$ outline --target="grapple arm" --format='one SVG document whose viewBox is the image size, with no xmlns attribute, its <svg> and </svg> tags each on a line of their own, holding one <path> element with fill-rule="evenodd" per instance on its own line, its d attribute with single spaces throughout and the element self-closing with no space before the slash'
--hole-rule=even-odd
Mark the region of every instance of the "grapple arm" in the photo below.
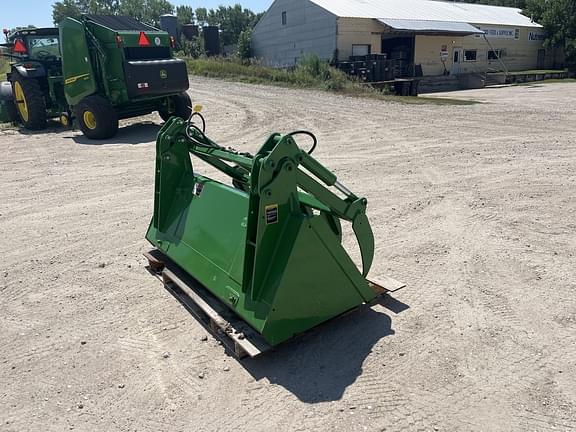
<svg viewBox="0 0 576 432">
<path fill-rule="evenodd" d="M 298 169 L 296 177 L 296 186 L 313 196 L 316 200 L 305 200 L 308 206 L 317 210 L 324 211 L 328 207 L 333 216 L 352 223 L 352 227 L 358 243 L 362 260 L 362 274 L 365 278 L 370 270 L 374 256 L 374 235 L 366 214 L 367 199 L 359 198 L 339 182 L 335 174 L 307 153 L 298 147 L 293 137 L 288 135 L 273 134 L 255 156 L 245 153 L 240 153 L 230 148 L 224 148 L 207 137 L 203 132 L 196 128 L 185 128 L 184 123 L 176 121 L 173 134 L 177 134 L 178 124 L 180 131 L 180 142 L 187 145 L 191 153 L 239 182 L 248 185 L 252 194 L 261 193 L 250 182 L 250 177 L 259 178 L 259 175 L 254 175 L 254 161 L 259 160 L 259 166 L 265 170 L 272 165 L 276 168 L 279 164 L 274 161 L 284 159 L 284 164 L 290 152 L 293 164 L 306 170 Z M 342 199 L 327 187 L 333 187 L 346 196 Z M 291 150 L 286 153 L 287 148 Z"/>
<path fill-rule="evenodd" d="M 317 199 L 323 206 L 315 206 L 313 201 L 305 201 L 310 207 L 323 211 L 327 206 L 331 213 L 338 218 L 352 223 L 353 230 L 357 239 L 362 258 L 363 276 L 367 276 L 372 265 L 374 253 L 374 240 L 373 233 L 366 215 L 367 200 L 356 196 L 339 182 L 336 175 L 307 153 L 297 147 L 293 137 L 289 135 L 282 136 L 274 133 L 256 156 L 262 158 L 262 167 L 270 166 L 270 162 L 276 166 L 275 160 L 286 158 L 281 148 L 289 146 L 297 148 L 293 161 L 306 170 L 298 169 L 296 178 L 297 186 Z M 246 153 L 241 154 L 231 149 L 225 149 L 206 137 L 204 133 L 197 129 L 190 129 L 188 133 L 189 150 L 195 155 L 236 180 L 247 184 L 254 165 L 254 157 Z M 346 196 L 344 200 L 326 187 L 334 187 Z M 237 166 L 231 166 L 227 163 L 233 163 Z"/>
<path fill-rule="evenodd" d="M 366 210 L 367 200 L 364 198 L 359 198 L 338 182 L 337 177 L 318 162 L 306 153 L 302 152 L 302 166 L 321 180 L 328 186 L 334 186 L 347 197 L 342 199 L 305 172 L 300 169 L 297 178 L 299 187 L 311 194 L 328 207 L 329 207 L 333 214 L 341 219 L 351 222 L 361 253 L 363 268 L 363 277 L 367 276 L 372 265 L 374 253 L 374 238 L 372 230 L 366 215 Z"/>
</svg>

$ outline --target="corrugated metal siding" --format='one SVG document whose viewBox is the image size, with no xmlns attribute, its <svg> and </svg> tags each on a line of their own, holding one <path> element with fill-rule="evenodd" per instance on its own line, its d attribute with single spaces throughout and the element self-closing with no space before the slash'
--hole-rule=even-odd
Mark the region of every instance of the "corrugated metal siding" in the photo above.
<svg viewBox="0 0 576 432">
<path fill-rule="evenodd" d="M 467 23 L 459 22 L 434 21 L 414 20 L 385 19 L 379 19 L 379 21 L 395 30 L 418 32 L 456 33 L 457 34 L 484 34 L 483 31 Z"/>
<path fill-rule="evenodd" d="M 266 65 L 277 67 L 293 66 L 299 58 L 308 53 L 318 54 L 322 59 L 330 60 L 334 54 L 336 47 L 336 17 L 322 8 L 307 0 L 276 0 L 255 28 L 253 35 L 252 44 L 254 56 L 263 60 Z M 286 25 L 282 25 L 282 12 L 286 12 L 287 21 Z"/>
<path fill-rule="evenodd" d="M 480 24 L 503 25 L 529 27 L 542 27 L 521 14 L 521 9 L 475 4 L 425 0 L 309 0 L 312 2 L 339 17 L 361 18 L 417 20 L 450 21 Z"/>
</svg>

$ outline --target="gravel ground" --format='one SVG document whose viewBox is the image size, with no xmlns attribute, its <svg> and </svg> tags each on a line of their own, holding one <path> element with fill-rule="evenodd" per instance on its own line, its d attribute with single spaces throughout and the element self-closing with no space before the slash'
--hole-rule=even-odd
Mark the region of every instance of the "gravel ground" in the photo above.
<svg viewBox="0 0 576 432">
<path fill-rule="evenodd" d="M 404 105 L 337 96 L 326 93 L 255 86 L 192 78 L 191 93 L 195 102 L 204 103 L 209 135 L 219 143 L 254 152 L 272 131 L 286 132 L 304 128 L 318 133 L 320 144 L 316 154 L 353 192 L 367 197 L 377 245 L 373 275 L 389 274 L 408 286 L 372 308 L 346 316 L 288 343 L 260 358 L 239 362 L 227 353 L 146 271 L 142 253 L 150 249 L 144 237 L 152 210 L 155 140 L 161 119 L 151 115 L 139 124 L 125 124 L 116 139 L 101 143 L 88 142 L 77 132 L 55 128 L 36 134 L 1 128 L 0 215 L 1 260 L 0 269 L 0 431 L 569 431 L 576 430 L 576 85 L 567 83 L 466 91 L 451 95 L 485 102 L 468 106 Z"/>
</svg>

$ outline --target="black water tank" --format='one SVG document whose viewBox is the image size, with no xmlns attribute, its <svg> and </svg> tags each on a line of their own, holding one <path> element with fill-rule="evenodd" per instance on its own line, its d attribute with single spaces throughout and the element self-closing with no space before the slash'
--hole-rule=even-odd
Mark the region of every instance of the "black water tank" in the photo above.
<svg viewBox="0 0 576 432">
<path fill-rule="evenodd" d="M 203 29 L 204 44 L 206 53 L 209 56 L 216 56 L 220 54 L 220 35 L 218 26 L 204 26 Z"/>
<path fill-rule="evenodd" d="M 165 14 L 160 17 L 160 26 L 163 31 L 167 32 L 171 36 L 178 40 L 178 30 L 177 17 L 171 14 Z"/>
<path fill-rule="evenodd" d="M 181 31 L 185 38 L 189 40 L 191 40 L 199 36 L 199 28 L 197 25 L 191 24 L 184 24 L 186 25 L 182 25 Z"/>
</svg>

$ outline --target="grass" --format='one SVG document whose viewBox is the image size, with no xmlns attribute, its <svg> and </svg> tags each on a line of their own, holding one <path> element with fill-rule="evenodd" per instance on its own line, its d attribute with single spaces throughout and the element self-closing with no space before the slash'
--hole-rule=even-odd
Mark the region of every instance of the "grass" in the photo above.
<svg viewBox="0 0 576 432">
<path fill-rule="evenodd" d="M 237 59 L 211 58 L 187 59 L 189 73 L 193 75 L 222 79 L 230 81 L 286 87 L 314 89 L 322 90 L 350 96 L 367 98 L 411 104 L 460 105 L 470 105 L 478 102 L 452 99 L 417 97 L 402 97 L 391 95 L 361 83 L 350 78 L 343 72 L 331 67 L 316 56 L 305 56 L 294 69 L 275 69 L 252 63 L 244 63 Z"/>
<path fill-rule="evenodd" d="M 8 59 L 4 57 L 0 57 L 0 81 L 5 80 L 6 80 L 6 74 L 9 70 L 10 66 L 9 65 L 9 59 Z"/>
<path fill-rule="evenodd" d="M 530 81 L 521 83 L 517 83 L 513 85 L 522 86 L 532 86 L 544 84 L 568 83 L 576 83 L 576 79 L 574 78 L 566 78 L 564 79 L 549 79 L 538 81 Z"/>
<path fill-rule="evenodd" d="M 544 74 L 563 73 L 567 71 L 565 70 L 547 70 L 543 69 L 545 70 L 536 70 L 516 71 L 512 71 L 507 74 L 511 75 L 540 75 Z"/>
</svg>

